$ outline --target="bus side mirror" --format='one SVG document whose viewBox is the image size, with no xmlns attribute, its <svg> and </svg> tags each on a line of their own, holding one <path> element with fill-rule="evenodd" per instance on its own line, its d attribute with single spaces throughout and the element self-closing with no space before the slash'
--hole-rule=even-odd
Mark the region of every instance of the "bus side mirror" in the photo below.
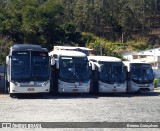
<svg viewBox="0 0 160 131">
<path fill-rule="evenodd" d="M 91 61 L 89 61 L 89 66 L 91 66 L 91 70 L 95 70 L 95 64 Z"/>
<path fill-rule="evenodd" d="M 54 58 L 51 58 L 51 65 L 55 65 L 55 61 Z"/>
<path fill-rule="evenodd" d="M 59 62 L 60 61 L 56 60 L 56 69 L 59 69 Z"/>
<path fill-rule="evenodd" d="M 102 65 L 100 65 L 96 66 L 98 67 L 98 72 L 101 72 L 102 70 Z"/>
<path fill-rule="evenodd" d="M 101 72 L 101 67 L 99 67 L 98 70 L 98 72 Z"/>
<path fill-rule="evenodd" d="M 6 57 L 6 65 L 10 64 L 9 63 L 9 58 L 11 57 L 7 56 Z"/>
</svg>

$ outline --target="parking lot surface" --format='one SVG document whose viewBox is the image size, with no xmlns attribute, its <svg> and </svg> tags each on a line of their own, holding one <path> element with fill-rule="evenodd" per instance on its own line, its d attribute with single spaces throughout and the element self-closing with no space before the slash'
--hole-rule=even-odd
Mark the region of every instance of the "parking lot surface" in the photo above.
<svg viewBox="0 0 160 131">
<path fill-rule="evenodd" d="M 132 93 L 128 94 L 124 93 L 114 94 L 102 94 L 98 95 L 80 94 L 67 94 L 54 96 L 48 95 L 43 96 L 39 95 L 22 95 L 15 98 L 10 98 L 8 94 L 0 94 L 0 122 L 160 122 L 160 90 L 156 90 L 152 92 L 140 94 L 134 94 Z"/>
</svg>

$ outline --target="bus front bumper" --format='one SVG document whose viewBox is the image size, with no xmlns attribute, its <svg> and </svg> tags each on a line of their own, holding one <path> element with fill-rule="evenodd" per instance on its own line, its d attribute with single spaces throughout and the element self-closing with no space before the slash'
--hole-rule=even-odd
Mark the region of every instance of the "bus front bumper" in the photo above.
<svg viewBox="0 0 160 131">
<path fill-rule="evenodd" d="M 139 84 L 132 82 L 131 83 L 131 91 L 135 92 L 138 91 L 142 91 L 146 92 L 150 91 L 154 91 L 154 84 L 150 83 L 152 84 Z"/>
<path fill-rule="evenodd" d="M 58 88 L 58 92 L 61 93 L 89 93 L 90 89 L 90 81 L 85 83 L 80 83 L 76 82 L 74 83 L 70 83 L 59 81 Z"/>
<path fill-rule="evenodd" d="M 10 89 L 9 93 L 48 93 L 50 90 L 50 83 L 46 83 L 48 84 L 41 86 L 43 85 L 39 86 L 27 86 L 23 87 L 25 86 L 21 86 L 15 85 L 15 84 L 11 82 L 10 85 Z"/>
<path fill-rule="evenodd" d="M 102 93 L 109 93 L 118 92 L 116 93 L 121 92 L 126 92 L 126 87 L 127 89 L 126 83 L 119 83 L 109 84 L 101 82 L 99 82 L 99 92 Z"/>
</svg>

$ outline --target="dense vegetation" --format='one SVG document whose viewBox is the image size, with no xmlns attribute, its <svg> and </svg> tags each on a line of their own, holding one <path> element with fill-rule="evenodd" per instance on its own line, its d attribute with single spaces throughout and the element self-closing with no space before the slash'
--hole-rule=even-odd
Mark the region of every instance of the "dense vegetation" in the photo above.
<svg viewBox="0 0 160 131">
<path fill-rule="evenodd" d="M 118 53 L 126 51 L 138 50 L 142 50 L 147 48 L 151 48 L 156 45 L 160 44 L 160 0 L 0 0 L 0 46 L 1 50 L 0 57 L 0 63 L 4 62 L 4 58 L 7 53 L 10 46 L 14 43 L 26 43 L 39 44 L 44 46 L 51 50 L 54 45 L 73 45 L 86 46 L 94 48 L 99 52 L 99 48 L 103 48 L 104 54 L 109 55 L 115 55 L 120 57 Z"/>
</svg>

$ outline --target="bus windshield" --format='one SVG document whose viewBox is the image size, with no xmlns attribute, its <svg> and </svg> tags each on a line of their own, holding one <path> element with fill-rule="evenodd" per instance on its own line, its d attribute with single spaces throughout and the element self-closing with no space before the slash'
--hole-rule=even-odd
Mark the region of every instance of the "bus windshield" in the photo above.
<svg viewBox="0 0 160 131">
<path fill-rule="evenodd" d="M 31 51 L 33 52 L 27 51 L 14 51 L 12 52 L 11 69 L 11 78 L 12 80 L 21 81 L 40 81 L 47 80 L 49 77 L 49 62 L 48 53 L 42 53 L 45 56 L 41 56 L 41 53 L 42 52 Z"/>
<path fill-rule="evenodd" d="M 124 67 L 121 62 L 99 62 L 100 66 L 99 77 L 100 81 L 105 82 L 110 82 L 108 83 L 112 82 L 110 83 L 115 82 L 121 83 L 125 82 L 125 74 Z"/>
<path fill-rule="evenodd" d="M 32 51 L 31 54 L 31 70 L 32 74 L 30 75 L 32 75 L 32 79 L 37 80 L 47 80 L 49 76 L 49 60 L 48 53 L 46 52 L 40 52 Z"/>
<path fill-rule="evenodd" d="M 132 80 L 137 83 L 149 83 L 153 82 L 154 76 L 154 74 L 151 66 L 146 64 L 145 66 L 145 64 L 141 65 L 140 64 L 138 65 L 132 65 L 131 68 L 131 80 Z"/>
<path fill-rule="evenodd" d="M 89 79 L 89 72 L 88 59 L 85 57 L 61 57 L 60 60 L 60 65 L 59 76 L 61 80 L 68 82 L 79 82 L 88 81 Z"/>
<path fill-rule="evenodd" d="M 26 51 L 16 51 L 12 52 L 11 68 L 11 79 L 14 80 L 20 80 L 29 79 L 30 77 L 30 53 Z"/>
</svg>

